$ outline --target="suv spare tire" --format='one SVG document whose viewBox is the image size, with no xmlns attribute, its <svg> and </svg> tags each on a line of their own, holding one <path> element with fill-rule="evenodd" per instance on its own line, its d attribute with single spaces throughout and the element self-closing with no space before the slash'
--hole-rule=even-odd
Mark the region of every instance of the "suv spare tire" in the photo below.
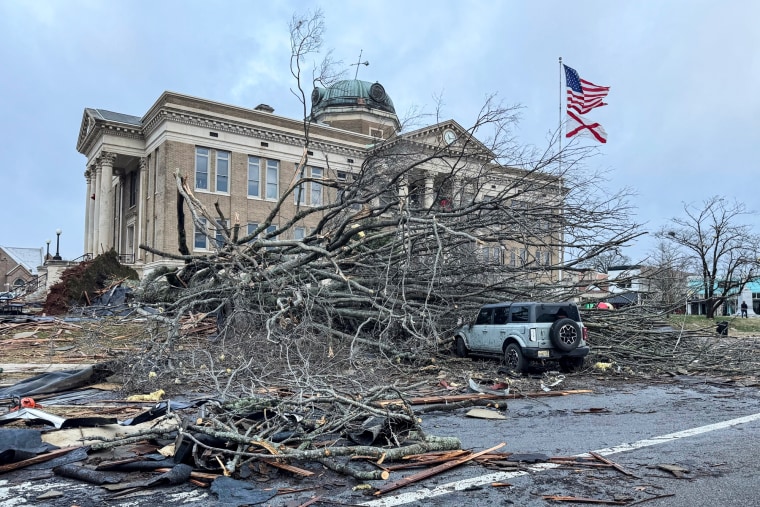
<svg viewBox="0 0 760 507">
<path fill-rule="evenodd" d="M 580 325 L 572 319 L 566 318 L 562 318 L 554 323 L 551 327 L 550 332 L 550 338 L 555 347 L 564 352 L 568 352 L 573 350 L 579 346 L 582 338 L 582 333 Z"/>
</svg>

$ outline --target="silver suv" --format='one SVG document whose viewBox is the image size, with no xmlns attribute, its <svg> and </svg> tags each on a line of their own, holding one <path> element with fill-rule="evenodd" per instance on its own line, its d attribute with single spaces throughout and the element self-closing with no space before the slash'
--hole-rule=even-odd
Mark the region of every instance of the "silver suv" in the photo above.
<svg viewBox="0 0 760 507">
<path fill-rule="evenodd" d="M 494 355 L 502 355 L 507 370 L 513 372 L 524 372 L 531 360 L 544 361 L 558 361 L 563 372 L 570 372 L 580 369 L 589 350 L 587 343 L 587 330 L 583 323 L 577 306 L 572 303 L 504 302 L 485 305 L 481 308 L 475 321 L 460 328 L 455 334 L 454 352 L 460 357 L 466 357 L 471 354 Z"/>
</svg>

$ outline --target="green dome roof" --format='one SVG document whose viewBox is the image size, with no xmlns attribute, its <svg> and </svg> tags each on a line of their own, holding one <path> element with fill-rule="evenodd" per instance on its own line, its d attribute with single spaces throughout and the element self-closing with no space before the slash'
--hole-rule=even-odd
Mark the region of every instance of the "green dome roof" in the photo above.
<svg viewBox="0 0 760 507">
<path fill-rule="evenodd" d="M 342 80 L 327 88 L 315 87 L 311 95 L 312 103 L 312 115 L 317 115 L 333 107 L 342 107 L 359 106 L 379 109 L 396 115 L 392 101 L 381 84 L 376 82 L 372 83 L 359 80 Z"/>
</svg>

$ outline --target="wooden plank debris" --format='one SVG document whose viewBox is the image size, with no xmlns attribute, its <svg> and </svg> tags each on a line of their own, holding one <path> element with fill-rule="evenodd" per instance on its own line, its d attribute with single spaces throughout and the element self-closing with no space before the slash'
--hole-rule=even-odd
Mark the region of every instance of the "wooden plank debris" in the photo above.
<svg viewBox="0 0 760 507">
<path fill-rule="evenodd" d="M 467 417 L 483 419 L 488 419 L 503 420 L 508 418 L 497 411 L 488 409 L 475 408 L 468 411 L 465 415 Z"/>
<path fill-rule="evenodd" d="M 565 502 L 582 503 L 602 504 L 611 505 L 628 505 L 630 501 L 624 500 L 608 500 L 583 497 L 579 497 L 555 495 L 545 495 L 541 497 L 546 500 Z"/>
<path fill-rule="evenodd" d="M 642 478 L 631 472 L 620 465 L 604 457 L 599 454 L 594 452 L 590 452 L 589 454 L 598 460 L 606 464 L 610 465 L 617 470 L 626 475 L 636 478 Z"/>
<path fill-rule="evenodd" d="M 677 465 L 669 464 L 658 464 L 657 467 L 658 469 L 669 472 L 674 476 L 678 478 L 684 478 L 686 473 L 691 472 L 687 469 Z"/>
<path fill-rule="evenodd" d="M 409 484 L 423 480 L 460 465 L 478 457 L 482 455 L 490 453 L 506 445 L 506 443 L 500 443 L 492 448 L 444 463 L 435 467 L 401 479 L 378 489 L 374 494 L 376 496 L 398 489 Z"/>
<path fill-rule="evenodd" d="M 24 460 L 0 466 L 0 473 L 16 470 L 32 465 L 45 462 L 66 454 L 82 446 L 74 446 L 59 449 Z"/>
<path fill-rule="evenodd" d="M 279 462 L 275 460 L 263 460 L 264 463 L 273 467 L 290 472 L 303 477 L 310 477 L 314 475 L 314 472 L 285 463 Z"/>
<path fill-rule="evenodd" d="M 458 395 L 451 395 L 414 397 L 402 400 L 398 399 L 380 400 L 374 403 L 379 406 L 384 407 L 394 404 L 400 404 L 407 403 L 413 405 L 420 405 L 442 403 L 449 403 L 473 400 L 518 399 L 525 398 L 564 396 L 576 394 L 589 394 L 594 392 L 591 390 L 567 390 L 565 391 L 535 392 L 528 393 L 490 394 L 475 393 Z"/>
</svg>

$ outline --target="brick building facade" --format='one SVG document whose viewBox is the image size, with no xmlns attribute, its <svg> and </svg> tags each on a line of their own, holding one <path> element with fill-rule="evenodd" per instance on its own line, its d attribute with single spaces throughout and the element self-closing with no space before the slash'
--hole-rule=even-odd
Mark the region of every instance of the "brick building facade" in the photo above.
<svg viewBox="0 0 760 507">
<path fill-rule="evenodd" d="M 227 224 L 205 223 L 205 230 L 199 230 L 187 216 L 183 228 L 192 254 L 212 251 L 223 227 L 240 224 L 240 237 L 274 231 L 294 217 L 298 207 L 317 207 L 338 197 L 333 187 L 318 183 L 322 180 L 347 181 L 382 140 L 401 139 L 416 147 L 452 145 L 467 137 L 473 167 L 480 171 L 485 163 L 493 165 L 491 153 L 452 119 L 403 134 L 391 99 L 380 84 L 351 80 L 313 90 L 308 142 L 304 134 L 304 121 L 277 116 L 267 104 L 249 109 L 165 91 L 143 117 L 90 108 L 85 108 L 76 149 L 85 156 L 86 203 L 84 251 L 95 255 L 114 248 L 125 263 L 131 264 L 139 272 L 179 262 L 160 253 L 178 254 L 177 174 L 185 178 L 191 191 L 208 210 L 218 209 L 227 219 Z M 466 191 L 463 184 L 449 174 L 446 165 L 421 164 L 415 186 L 402 190 L 419 205 L 428 207 L 438 198 L 442 204 Z M 293 240 L 307 235 L 323 216 L 314 212 L 287 229 Z M 503 246 L 485 247 L 504 264 L 527 258 L 528 250 L 515 248 L 509 256 Z M 295 185 L 299 185 L 293 197 L 283 203 L 279 215 L 267 220 L 278 198 Z M 529 252 L 546 262 L 558 252 Z M 489 187 L 499 192 L 503 185 L 495 180 Z M 509 170 L 504 167 L 503 176 L 509 178 Z M 308 181 L 296 184 L 304 176 Z"/>
</svg>

